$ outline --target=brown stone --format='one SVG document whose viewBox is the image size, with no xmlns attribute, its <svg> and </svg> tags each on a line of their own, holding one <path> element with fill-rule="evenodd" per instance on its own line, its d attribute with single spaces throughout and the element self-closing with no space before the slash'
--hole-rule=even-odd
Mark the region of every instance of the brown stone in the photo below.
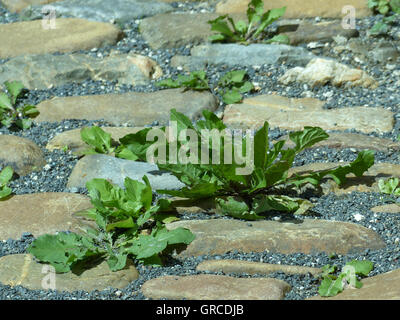
<svg viewBox="0 0 400 320">
<path fill-rule="evenodd" d="M 216 19 L 219 15 L 214 13 L 179 14 L 170 13 L 166 13 L 143 19 L 140 25 L 140 31 L 143 37 L 146 41 L 153 49 L 168 48 L 172 48 L 184 46 L 188 44 L 201 44 L 208 41 L 208 37 L 215 33 L 211 29 L 211 25 L 206 22 Z M 236 21 L 239 17 L 243 18 L 243 15 L 235 15 L 234 18 Z M 194 25 L 193 21 L 197 21 Z"/>
<path fill-rule="evenodd" d="M 40 54 L 62 52 L 62 53 L 102 47 L 108 45 L 113 45 L 122 38 L 122 34 L 121 30 L 111 24 L 98 22 L 94 22 L 81 19 L 69 18 L 60 18 L 56 20 L 56 29 L 43 29 L 41 20 L 4 24 L 0 24 L 0 59 L 9 58 L 27 54 Z"/>
<path fill-rule="evenodd" d="M 309 0 L 305 1 L 291 0 L 264 0 L 264 11 L 274 8 L 278 8 L 286 6 L 285 18 L 293 18 L 316 17 L 343 18 L 342 7 L 350 5 L 355 8 L 356 17 L 361 18 L 370 15 L 371 12 L 367 5 L 367 2 L 363 0 L 354 0 L 350 2 L 347 0 L 337 0 L 333 2 L 322 0 Z M 216 7 L 216 12 L 220 14 L 246 12 L 250 0 L 221 0 Z"/>
<path fill-rule="evenodd" d="M 52 139 L 49 142 L 45 148 L 49 150 L 62 149 L 66 147 L 71 151 L 79 153 L 85 150 L 90 147 L 81 139 L 80 133 L 81 129 L 75 129 L 71 130 L 65 131 L 57 135 Z M 102 127 L 101 129 L 107 133 L 111 134 L 111 138 L 116 141 L 128 134 L 133 134 L 145 128 L 143 127 Z"/>
<path fill-rule="evenodd" d="M 67 97 L 63 98 L 59 97 L 50 100 L 44 101 L 37 105 L 40 115 L 34 119 L 38 122 L 48 121 L 52 122 L 61 121 L 64 119 L 78 119 L 95 120 L 104 119 L 116 125 L 127 124 L 137 126 L 151 125 L 154 121 L 158 121 L 160 125 L 164 125 L 168 124 L 170 117 L 170 110 L 174 107 L 178 111 L 183 113 L 191 119 L 194 120 L 198 119 L 201 115 L 202 110 L 207 109 L 211 111 L 215 111 L 217 107 L 217 100 L 212 94 L 207 92 L 185 91 L 179 88 L 177 89 L 168 89 L 149 93 L 133 92 L 122 94 L 113 94 Z"/>
<path fill-rule="evenodd" d="M 288 98 L 274 95 L 261 95 L 248 99 L 244 99 L 243 103 L 230 105 L 226 106 L 224 113 L 223 120 L 226 125 L 231 128 L 246 129 L 258 129 L 263 126 L 264 122 L 267 121 L 272 129 L 278 127 L 282 129 L 293 130 L 303 130 L 305 126 L 318 126 L 325 130 L 344 130 L 353 128 L 361 132 L 367 133 L 372 132 L 387 132 L 393 129 L 394 121 L 393 112 L 383 108 L 361 107 L 353 107 L 327 110 L 322 108 L 322 102 L 316 99 L 308 98 L 307 100 L 303 99 Z"/>
<path fill-rule="evenodd" d="M 371 212 L 372 211 L 376 213 L 391 213 L 396 214 L 400 213 L 400 205 L 394 203 L 392 204 L 387 204 L 379 206 L 374 206 L 376 207 L 371 208 Z"/>
<path fill-rule="evenodd" d="M 126 84 L 134 86 L 141 85 L 147 85 L 151 80 L 155 80 L 162 75 L 162 71 L 155 61 L 143 56 L 135 54 L 111 54 L 105 57 L 94 57 L 84 54 L 74 54 L 59 55 L 49 54 L 29 55 L 19 56 L 11 59 L 0 67 L 0 83 L 7 81 L 19 81 L 23 83 L 24 87 L 31 90 L 34 89 L 44 90 L 72 83 L 81 83 L 89 79 L 96 81 L 115 81 L 119 84 Z"/>
<path fill-rule="evenodd" d="M 114 272 L 110 270 L 106 261 L 104 261 L 86 270 L 79 274 L 75 274 L 71 272 L 59 274 L 53 274 L 49 265 L 36 262 L 33 256 L 28 254 L 15 254 L 0 257 L 0 282 L 4 285 L 16 286 L 20 285 L 31 290 L 39 290 L 48 289 L 51 282 L 47 279 L 54 275 L 54 281 L 55 289 L 59 291 L 66 291 L 70 292 L 79 290 L 90 291 L 107 289 L 108 287 L 122 289 L 139 277 L 138 271 L 129 259 L 125 269 Z"/>
<path fill-rule="evenodd" d="M 11 166 L 18 175 L 23 176 L 28 174 L 34 171 L 39 171 L 46 163 L 44 158 L 44 154 L 40 148 L 32 141 L 28 139 L 15 136 L 11 135 L 0 135 L 0 164 L 3 166 Z"/>
<path fill-rule="evenodd" d="M 11 12 L 18 13 L 23 9 L 31 5 L 39 5 L 48 4 L 59 0 L 1 0 L 1 3 Z"/>
<path fill-rule="evenodd" d="M 149 298 L 156 299 L 166 298 L 169 299 L 210 300 L 282 300 L 287 292 L 290 290 L 290 285 L 281 280 L 270 278 L 259 278 L 255 279 L 243 278 L 235 278 L 226 276 L 212 275 L 204 275 L 185 276 L 165 276 L 147 281 L 143 284 L 141 289 L 144 295 Z"/>
<path fill-rule="evenodd" d="M 266 275 L 275 272 L 283 272 L 287 274 L 309 274 L 316 275 L 322 272 L 322 270 L 318 268 L 306 267 L 302 266 L 282 265 L 247 261 L 235 260 L 210 260 L 200 263 L 195 270 L 199 271 L 222 272 L 225 274 L 234 273 L 243 274 L 241 273 L 246 273 L 251 275 L 258 274 Z"/>
<path fill-rule="evenodd" d="M 74 217 L 73 213 L 93 207 L 88 197 L 79 194 L 63 193 L 41 193 L 35 194 L 15 195 L 5 201 L 0 201 L 0 219 L 2 222 L 0 226 L 0 239 L 19 239 L 24 232 L 32 233 L 36 237 L 45 234 L 53 234 L 59 231 L 78 231 L 78 226 L 82 223 L 79 219 Z"/>
<path fill-rule="evenodd" d="M 333 37 L 340 36 L 348 38 L 354 37 L 358 35 L 358 31 L 355 29 L 344 29 L 341 24 L 343 20 L 332 21 L 322 22 L 314 24 L 307 22 L 303 22 L 299 24 L 295 31 L 291 32 L 282 32 L 289 37 L 291 45 L 295 45 L 303 43 L 318 42 L 331 42 L 333 39 Z"/>
<path fill-rule="evenodd" d="M 392 271 L 367 278 L 360 280 L 363 284 L 362 288 L 358 289 L 354 289 L 350 288 L 344 290 L 344 291 L 333 297 L 324 297 L 316 296 L 306 299 L 309 300 L 400 300 L 400 268 Z"/>
<path fill-rule="evenodd" d="M 345 254 L 359 252 L 369 248 L 373 250 L 385 247 L 384 243 L 375 232 L 357 224 L 333 221 L 306 219 L 301 222 L 297 220 L 293 222 L 259 221 L 249 223 L 235 220 L 217 219 L 210 220 L 195 220 L 174 222 L 167 225 L 168 230 L 180 227 L 188 228 L 195 234 L 196 239 L 179 253 L 180 257 L 221 254 L 236 250 L 240 252 L 275 252 L 287 254 L 300 252 L 307 254 L 318 252 Z"/>
</svg>

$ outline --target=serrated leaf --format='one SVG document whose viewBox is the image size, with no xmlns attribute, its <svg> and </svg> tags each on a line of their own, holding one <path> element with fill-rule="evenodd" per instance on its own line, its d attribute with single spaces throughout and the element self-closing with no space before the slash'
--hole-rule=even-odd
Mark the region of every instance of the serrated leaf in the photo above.
<svg viewBox="0 0 400 320">
<path fill-rule="evenodd" d="M 56 272 L 61 273 L 70 271 L 74 264 L 78 262 L 97 255 L 105 254 L 94 246 L 92 242 L 88 239 L 74 233 L 65 233 L 63 232 L 56 235 L 50 235 L 48 234 L 40 236 L 28 247 L 27 252 L 32 254 L 40 261 L 50 263 L 55 268 Z"/>
<path fill-rule="evenodd" d="M 295 150 L 296 152 L 300 152 L 305 149 L 310 147 L 319 142 L 325 140 L 329 138 L 329 136 L 322 128 L 318 127 L 312 127 L 306 126 L 305 125 L 304 130 L 290 133 L 289 136 L 290 140 L 294 142 L 296 145 Z"/>
<path fill-rule="evenodd" d="M 158 87 L 177 88 L 179 88 L 181 86 L 179 82 L 174 80 L 170 78 L 171 79 L 167 79 L 156 82 L 155 85 Z"/>
<path fill-rule="evenodd" d="M 127 259 L 127 254 L 119 253 L 120 254 L 115 254 L 110 256 L 107 260 L 107 263 L 111 271 L 116 271 L 124 269 L 126 265 Z"/>
<path fill-rule="evenodd" d="M 259 26 L 253 36 L 254 37 L 256 38 L 260 33 L 264 31 L 265 28 L 278 19 L 284 15 L 286 10 L 286 6 L 281 8 L 277 8 L 269 10 L 261 17 L 261 22 Z"/>
</svg>

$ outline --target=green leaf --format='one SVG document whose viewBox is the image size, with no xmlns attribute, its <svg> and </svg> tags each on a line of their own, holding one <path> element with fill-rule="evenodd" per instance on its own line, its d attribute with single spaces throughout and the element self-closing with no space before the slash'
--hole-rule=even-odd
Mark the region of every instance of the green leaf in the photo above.
<svg viewBox="0 0 400 320">
<path fill-rule="evenodd" d="M 239 87 L 239 92 L 242 93 L 246 93 L 252 91 L 254 88 L 253 84 L 251 82 L 247 81 L 243 83 L 244 84 Z"/>
<path fill-rule="evenodd" d="M 218 214 L 227 215 L 240 219 L 251 220 L 256 220 L 263 219 L 263 217 L 259 216 L 253 211 L 249 207 L 243 199 L 239 197 L 228 196 L 224 198 L 216 198 L 216 211 Z"/>
<path fill-rule="evenodd" d="M 0 108 L 11 110 L 13 111 L 14 110 L 10 99 L 8 95 L 7 94 L 2 92 L 1 94 L 0 92 Z"/>
<path fill-rule="evenodd" d="M 15 121 L 15 123 L 19 128 L 24 129 L 28 129 L 30 128 L 32 124 L 32 120 L 30 119 L 19 119 Z"/>
<path fill-rule="evenodd" d="M 111 271 L 116 271 L 124 269 L 126 265 L 127 259 L 127 254 L 120 253 L 118 254 L 114 254 L 110 256 L 107 260 L 107 263 Z"/>
<path fill-rule="evenodd" d="M 247 27 L 248 27 L 245 21 L 241 20 L 238 21 L 234 24 L 236 31 L 242 34 L 245 34 L 247 31 Z"/>
<path fill-rule="evenodd" d="M 126 155 L 130 152 L 130 154 L 135 156 L 142 161 L 146 161 L 147 159 L 146 152 L 149 147 L 155 142 L 151 141 L 147 141 L 147 136 L 149 132 L 153 128 L 146 128 L 141 130 L 134 134 L 129 134 L 123 137 L 119 140 L 124 149 L 128 149 L 121 154 Z"/>
<path fill-rule="evenodd" d="M 111 135 L 99 127 L 95 126 L 89 128 L 82 128 L 80 132 L 82 140 L 92 147 L 94 151 L 98 153 L 107 154 L 112 152 L 115 150 L 111 146 L 112 142 Z"/>
<path fill-rule="evenodd" d="M 152 200 L 152 191 L 149 180 L 148 181 L 147 175 L 143 177 L 144 184 L 136 180 L 133 180 L 128 177 L 125 178 L 124 185 L 126 189 L 126 194 L 129 199 L 133 201 L 141 203 L 145 210 L 149 210 L 151 206 Z"/>
<path fill-rule="evenodd" d="M 281 34 L 280 35 L 276 35 L 274 36 L 270 39 L 265 42 L 265 43 L 269 44 L 270 43 L 275 43 L 286 44 L 286 45 L 290 44 L 290 39 L 287 35 Z"/>
<path fill-rule="evenodd" d="M 231 84 L 240 83 L 243 81 L 247 73 L 246 70 L 235 70 L 233 71 L 228 72 L 219 80 L 219 84 L 222 86 L 227 86 Z"/>
<path fill-rule="evenodd" d="M 286 10 L 286 7 L 281 7 L 283 8 L 279 8 L 268 10 L 261 18 L 261 22 L 259 26 L 253 36 L 254 37 L 256 38 L 260 33 L 264 31 L 265 28 L 278 19 L 284 15 Z"/>
<path fill-rule="evenodd" d="M 353 260 L 347 263 L 346 264 L 346 265 L 354 267 L 355 271 L 356 274 L 362 276 L 368 276 L 368 275 L 373 269 L 373 264 L 371 261 L 367 260 L 357 261 L 359 260 Z"/>
<path fill-rule="evenodd" d="M 4 186 L 12 179 L 14 172 L 14 171 L 11 166 L 6 166 L 0 173 L 0 187 L 3 186 Z"/>
<path fill-rule="evenodd" d="M 251 0 L 248 6 L 247 13 L 247 17 L 250 25 L 254 25 L 260 22 L 264 9 L 264 4 L 262 0 Z"/>
<path fill-rule="evenodd" d="M 12 101 L 12 104 L 14 104 L 24 88 L 24 85 L 19 81 L 15 81 L 9 82 L 7 81 L 4 83 L 6 87 L 8 92 L 10 93 Z"/>
<path fill-rule="evenodd" d="M 223 98 L 223 102 L 226 104 L 231 104 L 238 103 L 242 101 L 242 96 L 239 91 L 235 90 L 230 90 L 225 93 L 224 94 L 222 98 Z"/>
<path fill-rule="evenodd" d="M 56 235 L 43 235 L 34 240 L 32 244 L 28 247 L 27 252 L 32 254 L 40 261 L 50 263 L 55 268 L 56 272 L 61 273 L 70 271 L 73 266 L 78 262 L 96 256 L 104 254 L 104 252 L 99 250 L 90 240 L 74 233 L 65 233 L 63 232 Z"/>
<path fill-rule="evenodd" d="M 254 152 L 254 162 L 255 168 L 259 168 L 263 171 L 266 169 L 268 156 L 267 151 L 268 153 L 269 145 L 269 140 L 268 136 L 269 126 L 268 122 L 264 122 L 264 123 L 263 127 L 256 132 L 254 138 L 254 150 L 257 150 L 257 152 Z"/>
<path fill-rule="evenodd" d="M 368 0 L 368 8 L 372 9 L 378 6 L 379 2 L 376 0 Z"/>
<path fill-rule="evenodd" d="M 378 22 L 370 29 L 370 32 L 372 35 L 376 35 L 382 33 L 387 33 L 389 28 L 387 24 L 383 22 Z"/>
<path fill-rule="evenodd" d="M 198 199 L 207 198 L 212 196 L 216 194 L 220 188 L 214 183 L 200 182 L 196 184 L 195 184 L 189 188 L 185 187 L 179 190 L 157 190 L 158 193 L 185 198 Z"/>
<path fill-rule="evenodd" d="M 178 244 L 182 243 L 187 245 L 189 244 L 196 238 L 194 234 L 189 230 L 185 228 L 179 227 L 175 229 L 171 230 L 169 230 L 164 227 L 165 228 L 158 229 L 158 230 L 155 234 L 155 238 L 159 241 L 163 241 L 167 242 L 168 245 Z"/>
<path fill-rule="evenodd" d="M 154 236 L 150 235 L 139 235 L 138 239 L 132 244 L 132 246 L 126 249 L 126 251 L 136 256 L 136 259 L 142 259 L 151 257 L 163 251 L 167 246 L 167 241 L 158 241 Z"/>
<path fill-rule="evenodd" d="M 166 80 L 162 80 L 155 83 L 156 86 L 159 87 L 176 88 L 178 88 L 182 85 L 179 82 L 171 79 L 164 79 Z"/>
<path fill-rule="evenodd" d="M 106 232 L 109 232 L 117 228 L 122 228 L 126 229 L 135 227 L 136 225 L 133 221 L 132 217 L 130 217 L 127 219 L 116 222 L 107 224 L 106 227 Z"/>
<path fill-rule="evenodd" d="M 21 109 L 23 116 L 28 116 L 32 118 L 33 118 L 39 115 L 40 113 L 36 107 L 32 105 L 24 105 Z"/>
<path fill-rule="evenodd" d="M 321 284 L 318 291 L 321 296 L 325 297 L 330 296 L 334 296 L 343 291 L 343 281 L 342 281 L 345 276 L 345 274 L 341 274 L 336 280 L 334 280 L 328 277 L 325 277 L 321 283 Z"/>
<path fill-rule="evenodd" d="M 12 193 L 12 189 L 6 186 L 2 187 L 0 187 L 0 200 L 2 200 L 6 198 Z"/>
<path fill-rule="evenodd" d="M 386 180 L 382 179 L 381 178 L 378 182 L 378 186 L 381 192 L 384 193 L 389 194 L 393 194 L 398 186 L 399 184 L 399 179 L 397 178 L 390 178 Z"/>
<path fill-rule="evenodd" d="M 305 126 L 303 131 L 294 132 L 289 134 L 289 136 L 290 140 L 294 142 L 296 145 L 295 150 L 296 152 L 300 152 L 302 151 L 306 148 L 308 148 L 321 141 L 329 138 L 329 136 L 324 130 L 319 127 L 313 127 Z"/>
<path fill-rule="evenodd" d="M 228 22 L 222 21 L 229 15 L 225 15 L 219 17 L 214 20 L 207 21 L 209 22 L 207 23 L 211 24 L 211 31 L 216 31 L 220 33 L 225 36 L 229 37 L 233 37 L 234 35 L 233 31 L 230 29 L 227 23 Z"/>
<path fill-rule="evenodd" d="M 139 157 L 126 147 L 122 145 L 119 145 L 115 151 L 115 157 L 123 159 L 135 161 L 139 159 Z"/>
</svg>

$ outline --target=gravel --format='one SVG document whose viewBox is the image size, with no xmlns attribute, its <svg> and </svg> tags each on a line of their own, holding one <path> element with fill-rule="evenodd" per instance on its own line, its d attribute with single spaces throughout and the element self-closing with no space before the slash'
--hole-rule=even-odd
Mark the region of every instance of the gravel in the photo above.
<svg viewBox="0 0 400 320">
<path fill-rule="evenodd" d="M 370 275 L 380 274 L 400 267 L 400 254 L 399 241 L 400 215 L 385 213 L 376 214 L 370 210 L 373 206 L 394 202 L 395 198 L 375 193 L 363 193 L 355 192 L 340 197 L 333 194 L 319 197 L 309 197 L 315 204 L 313 210 L 315 215 L 304 219 L 323 219 L 356 223 L 376 231 L 388 245 L 382 250 L 367 250 L 361 254 L 331 255 L 324 253 L 309 255 L 298 253 L 289 255 L 274 253 L 244 253 L 232 252 L 217 256 L 201 256 L 181 260 L 171 257 L 166 265 L 160 268 L 154 268 L 137 264 L 140 277 L 122 290 L 112 289 L 89 292 L 79 291 L 71 293 L 48 290 L 29 290 L 20 286 L 13 287 L 0 285 L 0 299 L 23 300 L 138 300 L 146 299 L 140 291 L 141 285 L 147 280 L 166 275 L 189 275 L 203 273 L 195 271 L 197 265 L 203 261 L 211 259 L 233 259 L 281 264 L 321 267 L 327 264 L 334 264 L 340 267 L 352 259 L 368 259 L 374 263 L 374 269 Z M 400 64 L 389 70 L 385 63 L 370 63 L 361 66 L 350 51 L 337 55 L 333 43 L 321 49 L 314 49 L 314 53 L 335 58 L 354 67 L 361 67 L 372 75 L 379 81 L 380 85 L 375 91 L 359 88 L 342 89 L 329 86 L 309 88 L 301 84 L 282 86 L 277 79 L 293 66 L 287 64 L 255 66 L 247 70 L 251 81 L 261 87 L 260 91 L 249 95 L 274 93 L 297 98 L 308 96 L 327 101 L 326 109 L 356 106 L 383 107 L 391 110 L 397 115 L 394 131 L 383 134 L 371 133 L 370 136 L 384 137 L 396 141 L 399 131 L 400 80 Z M 109 126 L 105 121 L 89 121 L 67 120 L 57 123 L 47 123 L 35 124 L 31 129 L 23 131 L 10 131 L 5 128 L 0 128 L 0 134 L 11 134 L 31 139 L 43 149 L 48 166 L 44 169 L 13 180 L 10 184 L 15 194 L 71 191 L 85 193 L 85 190 L 66 190 L 67 180 L 78 158 L 69 152 L 59 150 L 49 151 L 45 149 L 47 142 L 60 132 L 91 125 Z M 113 49 L 125 53 L 132 51 L 148 56 L 157 61 L 163 69 L 166 78 L 177 75 L 181 72 L 175 68 L 170 67 L 169 63 L 174 54 L 189 55 L 191 46 L 165 50 L 152 50 L 144 41 L 138 31 L 139 19 L 124 25 L 125 38 L 116 45 L 98 49 L 79 52 L 99 57 L 107 57 Z M 27 93 L 22 102 L 35 104 L 56 96 L 74 96 L 110 93 L 139 92 L 151 92 L 158 89 L 153 82 L 145 86 L 137 86 L 121 85 L 115 82 L 87 80 L 80 84 L 71 84 L 45 90 L 33 90 Z M 287 281 L 293 288 L 284 299 L 293 300 L 300 300 L 317 294 L 319 280 L 309 275 L 288 275 L 277 272 L 269 276 Z M 350 149 L 337 150 L 324 147 L 305 151 L 295 159 L 295 166 L 316 162 L 351 161 L 357 157 L 357 153 Z M 34 239 L 32 235 L 25 233 L 19 238 L 0 242 L 0 256 L 25 252 L 26 248 Z M 206 70 L 213 93 L 221 97 L 215 90 L 219 77 L 232 69 L 223 65 L 208 66 Z M 213 6 L 208 7 L 200 2 L 172 3 L 174 7 L 181 11 L 203 12 L 215 10 Z M 368 37 L 366 30 L 372 26 L 380 17 L 376 16 L 356 21 L 362 41 L 373 42 L 377 39 Z M 375 152 L 376 162 L 388 162 L 400 164 L 398 153 Z M 18 15 L 12 14 L 0 5 L 0 23 L 9 23 L 18 21 Z M 398 26 L 394 26 L 389 36 L 390 40 L 398 44 L 400 30 Z M 211 217 L 205 214 L 183 215 L 181 219 L 207 219 L 220 217 Z M 285 130 L 274 129 L 270 131 L 270 139 L 276 139 L 287 133 Z M 265 219 L 283 220 L 294 218 L 271 212 Z M 247 274 L 236 275 L 234 277 L 249 277 Z M 8 61 L 0 59 L 0 65 Z M 219 111 L 225 107 L 221 104 Z"/>
</svg>

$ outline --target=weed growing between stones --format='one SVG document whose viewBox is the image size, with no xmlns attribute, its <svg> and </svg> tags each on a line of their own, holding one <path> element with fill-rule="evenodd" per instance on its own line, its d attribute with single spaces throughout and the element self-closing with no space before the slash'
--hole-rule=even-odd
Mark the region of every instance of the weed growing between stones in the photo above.
<svg viewBox="0 0 400 320">
<path fill-rule="evenodd" d="M 210 42 L 219 42 L 248 44 L 258 42 L 271 43 L 275 42 L 285 44 L 289 44 L 289 38 L 285 35 L 275 35 L 268 40 L 262 40 L 267 36 L 265 29 L 271 24 L 283 16 L 286 10 L 286 6 L 281 8 L 269 10 L 264 13 L 264 4 L 262 0 L 251 0 L 248 6 L 247 13 L 248 22 L 241 20 L 236 22 L 228 15 L 219 16 L 217 19 L 208 21 L 211 26 L 211 30 L 218 32 L 218 33 L 209 37 Z"/>
<path fill-rule="evenodd" d="M 376 13 L 380 13 L 384 16 L 381 21 L 379 21 L 369 30 L 370 34 L 375 35 L 385 34 L 388 33 L 389 26 L 396 22 L 399 22 L 400 6 L 400 0 L 368 0 L 368 7 Z"/>
<path fill-rule="evenodd" d="M 373 268 L 373 264 L 371 261 L 365 260 L 360 261 L 356 260 L 352 260 L 345 265 L 339 275 L 334 274 L 337 270 L 337 265 L 325 265 L 322 269 L 322 273 L 320 276 L 322 279 L 318 292 L 321 296 L 326 297 L 334 296 L 343 291 L 347 287 L 360 289 L 363 285 L 357 278 L 357 276 L 362 277 L 366 277 L 371 272 Z"/>
<path fill-rule="evenodd" d="M 111 271 L 117 271 L 125 268 L 128 257 L 133 257 L 137 260 L 146 264 L 161 265 L 162 261 L 160 255 L 168 246 L 179 244 L 189 244 L 195 237 L 188 229 L 182 228 L 171 230 L 166 230 L 165 223 L 173 220 L 173 216 L 166 214 L 159 214 L 170 206 L 170 201 L 165 199 L 159 199 L 156 204 L 152 206 L 152 190 L 148 179 L 145 175 L 143 179 L 145 183 L 126 178 L 124 184 L 125 190 L 113 185 L 104 179 L 93 179 L 86 184 L 94 208 L 82 211 L 75 214 L 94 222 L 98 226 L 82 228 L 83 234 L 62 232 L 55 235 L 46 234 L 38 237 L 29 247 L 27 251 L 36 257 L 39 261 L 49 263 L 60 273 L 71 271 L 87 267 L 92 262 L 106 259 Z"/>
<path fill-rule="evenodd" d="M 218 213 L 248 220 L 263 219 L 262 213 L 272 210 L 298 214 L 304 214 L 313 205 L 305 199 L 290 197 L 284 194 L 298 191 L 303 185 L 310 184 L 317 188 L 324 177 L 330 177 L 341 186 L 346 180 L 346 175 L 352 173 L 359 177 L 374 164 L 374 151 L 365 150 L 359 153 L 357 159 L 347 165 L 323 171 L 287 176 L 297 154 L 330 136 L 319 127 L 306 127 L 301 131 L 291 133 L 288 138 L 295 143 L 295 147 L 284 149 L 285 141 L 278 141 L 270 150 L 268 134 L 269 127 L 268 122 L 252 136 L 249 132 L 244 136 L 232 136 L 230 131 L 215 114 L 207 110 L 203 111 L 204 119 L 194 124 L 184 115 L 173 109 L 171 111 L 170 124 L 176 125 L 158 129 L 146 128 L 134 134 L 130 134 L 120 139 L 120 144 L 116 149 L 116 156 L 132 160 L 156 162 L 159 168 L 170 172 L 187 186 L 179 190 L 156 190 L 160 193 L 192 200 L 210 199 L 214 201 Z"/>
<path fill-rule="evenodd" d="M 241 102 L 243 98 L 242 94 L 250 92 L 254 89 L 253 83 L 247 81 L 248 77 L 246 70 L 234 70 L 227 73 L 220 78 L 217 90 L 223 92 L 222 97 L 224 104 L 231 104 Z M 180 88 L 182 87 L 186 89 L 197 90 L 201 91 L 210 89 L 205 71 L 195 71 L 187 75 L 179 75 L 175 81 L 171 78 L 162 80 L 156 83 L 156 86 L 170 88 Z"/>
<path fill-rule="evenodd" d="M 9 128 L 15 125 L 21 129 L 27 129 L 31 127 L 32 123 L 32 118 L 36 117 L 39 113 L 35 106 L 31 105 L 25 105 L 17 107 L 18 100 L 22 95 L 24 87 L 22 83 L 18 81 L 8 82 L 6 81 L 4 84 L 8 92 L 0 92 L 0 123 L 8 128 Z"/>
</svg>

